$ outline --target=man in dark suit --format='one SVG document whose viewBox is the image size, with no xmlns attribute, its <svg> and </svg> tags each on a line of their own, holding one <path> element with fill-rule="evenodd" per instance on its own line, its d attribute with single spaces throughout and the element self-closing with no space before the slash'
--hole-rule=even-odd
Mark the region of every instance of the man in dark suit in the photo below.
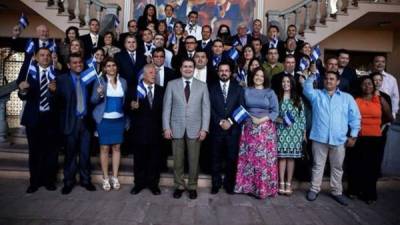
<svg viewBox="0 0 400 225">
<path fill-rule="evenodd" d="M 217 39 L 213 41 L 212 47 L 212 51 L 210 57 L 209 57 L 207 66 L 209 74 L 207 74 L 207 78 L 210 77 L 211 79 L 209 83 L 213 81 L 218 80 L 218 76 L 216 71 L 217 71 L 219 63 L 222 61 L 228 60 L 226 54 L 224 54 L 224 44 L 222 40 L 218 39 Z"/>
<path fill-rule="evenodd" d="M 207 56 L 210 56 L 211 52 L 212 44 L 211 36 L 212 32 L 212 29 L 210 25 L 203 25 L 201 35 L 202 33 L 202 40 L 197 41 L 197 51 L 201 50 L 206 52 Z"/>
<path fill-rule="evenodd" d="M 350 58 L 350 54 L 347 50 L 343 49 L 339 49 L 337 53 L 338 61 L 338 71 L 341 77 L 340 78 L 341 82 L 345 79 L 347 83 L 348 81 L 348 90 L 342 90 L 354 94 L 357 87 L 357 75 L 355 69 L 349 66 Z"/>
<path fill-rule="evenodd" d="M 114 57 L 118 66 L 120 76 L 126 80 L 129 88 L 136 87 L 138 80 L 138 74 L 146 63 L 143 53 L 137 50 L 137 41 L 135 36 L 129 35 L 125 38 L 125 43 L 124 45 L 125 49 L 118 53 Z"/>
<path fill-rule="evenodd" d="M 100 25 L 99 21 L 97 19 L 93 18 L 89 20 L 89 34 L 83 35 L 80 38 L 84 46 L 84 58 L 87 59 L 91 57 L 91 53 L 94 48 L 99 47 L 103 47 L 104 45 L 104 41 L 103 37 L 99 35 Z"/>
<path fill-rule="evenodd" d="M 75 184 L 75 177 L 77 170 L 79 170 L 81 186 L 86 188 L 89 191 L 95 191 L 96 189 L 91 182 L 90 171 L 90 138 L 91 110 L 89 107 L 91 89 L 91 85 L 85 85 L 81 79 L 80 75 L 84 67 L 84 62 L 80 54 L 73 53 L 69 57 L 68 61 L 69 73 L 57 77 L 56 99 L 60 112 L 59 114 L 61 130 L 65 139 L 65 152 L 64 175 L 64 186 L 62 190 L 62 194 L 69 194 L 72 190 Z M 79 155 L 79 165 L 77 165 L 77 159 Z"/>
<path fill-rule="evenodd" d="M 268 40 L 266 44 L 264 44 L 262 49 L 263 55 L 266 55 L 268 51 L 269 48 L 277 48 L 278 50 L 279 55 L 283 55 L 285 51 L 284 41 L 279 40 L 279 29 L 277 26 L 273 25 L 272 25 L 268 27 L 268 33 L 267 31 Z M 277 42 L 275 41 L 278 40 Z M 282 62 L 281 60 L 280 62 Z"/>
<path fill-rule="evenodd" d="M 299 39 L 295 36 L 297 36 L 297 27 L 294 25 L 292 24 L 288 26 L 287 31 L 287 39 L 292 38 L 294 38 L 296 42 L 296 53 L 299 53 L 304 43 L 304 41 L 300 39 Z"/>
<path fill-rule="evenodd" d="M 29 150 L 29 160 L 30 184 L 26 192 L 33 193 L 37 191 L 39 187 L 43 185 L 48 190 L 52 191 L 56 190 L 56 181 L 58 158 L 58 152 L 56 148 L 57 113 L 51 93 L 55 91 L 55 74 L 50 70 L 51 54 L 48 48 L 39 48 L 36 52 L 36 60 L 39 62 L 35 66 L 36 73 L 30 70 L 25 66 L 21 68 L 17 81 L 19 89 L 18 95 L 20 99 L 26 101 L 21 120 L 21 125 L 25 126 L 28 140 Z"/>
<path fill-rule="evenodd" d="M 282 85 L 281 82 L 282 82 L 282 78 L 284 74 L 290 74 L 293 78 L 295 77 L 295 73 L 296 61 L 294 56 L 292 55 L 287 55 L 283 63 L 284 71 L 279 73 L 272 76 L 271 83 L 271 89 L 273 89 L 277 95 L 279 94 L 279 90 Z"/>
<path fill-rule="evenodd" d="M 130 105 L 132 111 L 131 116 L 132 138 L 136 146 L 134 150 L 134 178 L 135 185 L 130 194 L 137 194 L 147 186 L 154 195 L 160 195 L 161 193 L 159 188 L 160 168 L 161 152 L 162 128 L 162 113 L 164 89 L 160 86 L 156 84 L 156 67 L 152 64 L 148 64 L 144 66 L 143 85 L 147 92 L 146 97 L 137 99 L 137 93 L 135 90 L 131 96 L 133 99 Z"/>
<path fill-rule="evenodd" d="M 195 37 L 193 36 L 187 36 L 185 39 L 185 43 L 184 47 L 179 47 L 179 52 L 178 54 L 173 56 L 172 59 L 171 63 L 173 68 L 175 71 L 179 71 L 179 69 L 183 60 L 188 58 L 193 59 L 194 56 L 196 51 L 197 45 L 197 41 Z"/>
<path fill-rule="evenodd" d="M 296 59 L 301 57 L 297 54 L 300 54 L 295 50 L 297 49 L 296 40 L 293 38 L 287 38 L 285 44 L 285 50 L 282 55 L 279 55 L 279 60 L 277 61 L 283 62 L 285 60 L 286 56 L 291 55 L 295 56 Z"/>
<path fill-rule="evenodd" d="M 155 64 L 156 72 L 156 84 L 162 87 L 166 87 L 167 83 L 171 80 L 178 78 L 178 77 L 175 72 L 175 71 L 167 67 L 165 67 L 165 52 L 163 48 L 157 48 L 153 51 L 152 55 L 152 59 L 154 66 Z"/>
<path fill-rule="evenodd" d="M 173 18 L 174 10 L 174 9 L 172 5 L 168 4 L 166 4 L 164 8 L 164 11 L 166 18 L 160 21 L 165 21 L 166 25 L 167 23 L 167 28 L 169 33 L 173 32 L 173 28 L 176 21 L 177 23 L 178 19 L 174 17 Z"/>
<path fill-rule="evenodd" d="M 118 43 L 118 47 L 121 49 L 125 48 L 124 47 L 124 43 L 125 39 L 128 35 L 132 35 L 138 38 L 138 30 L 137 21 L 134 19 L 130 20 L 129 20 L 127 25 L 128 29 L 128 32 L 122 33 L 119 36 Z"/>
<path fill-rule="evenodd" d="M 252 36 L 249 34 L 247 34 L 247 27 L 245 23 L 240 23 L 237 28 L 237 34 L 232 37 L 232 41 L 233 45 L 238 51 L 242 51 L 243 47 L 247 45 L 251 45 Z"/>
<path fill-rule="evenodd" d="M 231 118 L 232 113 L 243 103 L 243 92 L 241 87 L 232 77 L 232 71 L 230 63 L 226 62 L 221 62 L 218 67 L 218 71 L 219 81 L 209 86 L 211 113 L 210 132 L 212 151 L 211 150 L 212 178 L 212 185 L 211 194 L 217 194 L 222 184 L 222 182 L 227 193 L 232 195 L 235 183 L 236 169 L 239 141 L 241 129 L 239 125 Z M 223 183 L 221 176 L 223 161 L 225 161 L 225 178 Z"/>
</svg>

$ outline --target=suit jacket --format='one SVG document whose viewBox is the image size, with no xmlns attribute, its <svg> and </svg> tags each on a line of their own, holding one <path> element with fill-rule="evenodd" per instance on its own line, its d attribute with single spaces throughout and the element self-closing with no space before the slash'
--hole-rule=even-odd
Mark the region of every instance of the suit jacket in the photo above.
<svg viewBox="0 0 400 225">
<path fill-rule="evenodd" d="M 130 118 L 132 131 L 134 142 L 138 144 L 151 144 L 149 143 L 158 144 L 162 141 L 162 117 L 163 103 L 164 89 L 160 86 L 155 84 L 154 89 L 153 103 L 151 109 L 149 102 L 147 98 L 139 99 L 139 108 L 134 110 L 130 110 Z M 136 98 L 136 89 L 132 93 L 131 98 Z"/>
<path fill-rule="evenodd" d="M 251 45 L 252 37 L 250 34 L 245 35 L 247 36 L 247 43 L 245 44 L 242 43 L 239 36 L 237 35 L 239 34 L 237 34 L 233 36 L 232 39 L 232 44 L 233 44 L 237 42 L 238 44 L 239 45 L 240 45 L 244 47 L 246 45 Z"/>
<path fill-rule="evenodd" d="M 179 52 L 178 54 L 173 56 L 171 62 L 172 68 L 177 71 L 181 70 L 180 69 L 181 64 L 183 60 L 189 58 L 188 54 L 185 48 L 180 45 Z M 194 55 L 195 51 L 194 50 L 192 58 L 194 57 Z"/>
<path fill-rule="evenodd" d="M 125 39 L 129 34 L 130 36 L 130 34 L 135 36 L 137 41 L 139 40 L 139 36 L 138 33 L 134 33 L 124 32 L 126 33 L 121 33 L 119 36 L 117 47 L 118 47 L 122 50 L 123 49 L 125 49 L 124 44 Z"/>
<path fill-rule="evenodd" d="M 212 47 L 212 43 L 213 41 L 211 40 L 207 43 L 205 47 L 203 49 L 202 44 L 203 40 L 199 40 L 198 42 L 197 40 L 197 50 L 200 50 L 205 51 L 208 57 L 211 55 Z"/>
<path fill-rule="evenodd" d="M 84 58 L 87 59 L 91 57 L 91 53 L 93 49 L 94 49 L 92 40 L 90 34 L 86 34 L 81 36 L 80 35 L 80 40 L 81 40 L 84 46 Z M 104 45 L 104 39 L 103 37 L 99 35 L 98 40 L 97 47 L 103 47 Z"/>
<path fill-rule="evenodd" d="M 107 102 L 107 98 L 104 96 L 107 96 L 107 89 L 108 81 L 102 77 L 101 79 L 100 77 L 100 82 L 103 86 L 105 88 L 105 92 L 103 98 L 98 94 L 97 89 L 100 85 L 98 81 L 95 81 L 92 92 L 91 97 L 91 103 L 95 106 L 93 110 L 93 117 L 97 124 L 100 124 L 101 120 L 102 120 Z M 123 102 L 124 104 L 128 91 L 128 87 L 126 82 L 124 78 L 120 77 L 118 78 L 121 84 L 122 88 L 124 92 Z"/>
<path fill-rule="evenodd" d="M 133 64 L 129 54 L 126 50 L 124 50 L 114 55 L 114 59 L 116 60 L 119 70 L 119 73 L 121 77 L 125 79 L 128 85 L 128 87 L 136 87 L 137 83 L 138 74 L 146 63 L 143 55 L 140 51 L 136 51 L 136 57 L 135 64 Z"/>
<path fill-rule="evenodd" d="M 25 126 L 34 127 L 38 125 L 40 110 L 40 77 L 38 73 L 35 77 L 30 74 L 27 77 L 27 81 L 30 86 L 26 94 L 22 94 L 19 90 L 18 97 L 22 100 L 26 101 L 22 115 L 21 121 L 21 125 Z M 50 115 L 55 123 L 51 125 L 56 125 L 56 117 L 57 113 L 53 95 L 48 91 L 46 95 L 48 99 L 50 107 Z M 17 79 L 17 85 L 18 85 L 25 80 L 28 67 L 23 66 L 20 71 L 19 75 Z M 39 71 L 37 64 L 36 66 L 36 70 Z"/>
<path fill-rule="evenodd" d="M 12 47 L 11 45 L 12 50 L 21 51 L 23 51 L 25 56 L 23 63 L 23 67 L 24 67 L 28 68 L 29 66 L 30 61 L 36 50 L 40 48 L 39 43 L 39 39 L 37 38 L 27 39 L 21 38 L 17 38 L 12 41 Z M 27 53 L 26 50 L 27 47 L 31 40 L 32 40 L 34 44 L 33 51 L 32 53 Z M 53 40 L 49 39 L 48 39 L 45 47 L 48 48 L 53 44 Z M 22 45 L 24 47 L 21 49 Z"/>
<path fill-rule="evenodd" d="M 341 80 L 339 85 L 339 89 L 346 92 L 350 93 L 354 93 L 356 88 L 357 88 L 357 75 L 355 69 L 352 68 L 348 66 L 347 66 L 343 68 L 343 72 L 339 75 L 341 75 Z M 345 80 L 344 84 L 341 84 L 343 80 L 344 82 Z"/>
<path fill-rule="evenodd" d="M 172 17 L 170 21 L 170 24 L 168 24 L 166 18 L 159 21 L 161 22 L 165 22 L 167 25 L 168 32 L 171 33 L 173 31 L 173 27 L 174 25 L 178 20 L 177 18 L 173 17 Z"/>
<path fill-rule="evenodd" d="M 174 139 L 184 138 L 184 134 L 186 133 L 187 137 L 191 139 L 196 139 L 200 130 L 208 131 L 210 119 L 210 104 L 208 88 L 206 84 L 196 79 L 193 79 L 190 90 L 190 95 L 188 103 L 186 101 L 184 93 L 184 86 L 182 77 L 177 79 L 173 80 L 168 83 L 164 97 L 163 106 L 163 129 L 171 129 L 173 137 Z"/>
<path fill-rule="evenodd" d="M 167 85 L 169 81 L 173 80 L 179 77 L 175 71 L 165 66 L 164 67 L 164 82 L 162 86 L 160 87 L 166 88 Z"/>
<path fill-rule="evenodd" d="M 211 109 L 210 134 L 214 135 L 229 134 L 239 134 L 241 129 L 239 125 L 235 122 L 232 116 L 233 111 L 243 104 L 243 90 L 236 80 L 232 79 L 230 81 L 226 103 L 224 103 L 224 99 L 221 87 L 220 82 L 216 82 L 209 86 L 210 101 Z M 223 119 L 229 119 L 234 123 L 229 130 L 225 131 L 220 127 L 219 122 Z"/>
<path fill-rule="evenodd" d="M 78 119 L 78 117 L 76 114 L 77 99 L 76 95 L 75 86 L 71 76 L 72 76 L 70 72 L 56 77 L 56 82 L 57 86 L 56 93 L 56 98 L 57 104 L 59 111 L 60 127 L 61 131 L 64 135 L 68 135 L 72 133 Z M 91 118 L 91 114 L 92 108 L 90 104 L 90 95 L 92 90 L 93 84 L 88 84 L 90 85 L 85 86 L 85 91 L 86 95 L 85 97 L 86 109 L 86 113 L 84 117 L 83 116 L 84 124 L 89 128 L 91 128 L 92 122 Z"/>
<path fill-rule="evenodd" d="M 285 54 L 285 45 L 283 41 L 279 40 L 278 39 L 278 44 L 277 46 L 278 52 L 280 56 Z M 267 53 L 269 48 L 269 41 L 267 41 L 267 43 L 263 45 L 262 50 L 262 55 L 264 55 L 264 57 Z M 281 59 L 281 58 L 282 57 L 278 58 Z M 281 62 L 283 61 L 278 61 Z"/>
</svg>

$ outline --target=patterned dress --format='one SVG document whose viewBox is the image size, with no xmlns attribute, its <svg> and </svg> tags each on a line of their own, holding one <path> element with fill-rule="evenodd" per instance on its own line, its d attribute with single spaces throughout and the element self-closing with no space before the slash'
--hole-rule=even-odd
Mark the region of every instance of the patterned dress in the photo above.
<svg viewBox="0 0 400 225">
<path fill-rule="evenodd" d="M 276 131 L 275 124 L 269 120 L 259 125 L 254 125 L 249 118 L 244 125 L 240 139 L 238 162 L 235 190 L 236 193 L 249 193 L 263 199 L 269 196 L 275 196 L 277 192 L 278 175 L 277 166 L 276 135 Z"/>
<path fill-rule="evenodd" d="M 300 158 L 302 155 L 302 143 L 304 139 L 304 134 L 306 126 L 306 120 L 304 110 L 304 105 L 301 101 L 301 106 L 302 110 L 301 111 L 294 105 L 292 100 L 288 99 L 284 99 L 280 105 L 280 115 L 282 119 L 284 117 L 285 113 L 289 112 L 293 117 L 294 121 L 292 125 L 288 127 L 285 123 L 277 125 L 278 147 L 278 158 Z"/>
</svg>

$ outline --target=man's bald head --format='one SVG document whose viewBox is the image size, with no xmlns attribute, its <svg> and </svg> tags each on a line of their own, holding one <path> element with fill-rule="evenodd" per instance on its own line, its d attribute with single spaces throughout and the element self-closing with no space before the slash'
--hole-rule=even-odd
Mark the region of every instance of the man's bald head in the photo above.
<svg viewBox="0 0 400 225">
<path fill-rule="evenodd" d="M 45 25 L 40 25 L 36 27 L 36 32 L 39 39 L 44 41 L 48 40 L 49 36 L 49 30 L 47 26 Z"/>
</svg>

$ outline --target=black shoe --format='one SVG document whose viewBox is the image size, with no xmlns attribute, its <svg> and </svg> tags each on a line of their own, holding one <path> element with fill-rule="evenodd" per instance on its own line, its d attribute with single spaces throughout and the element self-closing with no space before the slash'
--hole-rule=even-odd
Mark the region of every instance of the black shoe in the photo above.
<svg viewBox="0 0 400 225">
<path fill-rule="evenodd" d="M 89 183 L 83 184 L 80 185 L 83 187 L 88 191 L 96 191 L 96 189 L 94 185 L 90 182 Z"/>
<path fill-rule="evenodd" d="M 234 190 L 231 188 L 225 188 L 226 193 L 230 195 L 233 195 L 234 194 Z"/>
<path fill-rule="evenodd" d="M 174 198 L 177 199 L 181 198 L 182 194 L 184 191 L 184 190 L 179 189 L 175 189 L 173 195 Z"/>
<path fill-rule="evenodd" d="M 214 195 L 218 193 L 220 188 L 218 187 L 214 186 L 211 188 L 211 192 L 210 193 Z"/>
<path fill-rule="evenodd" d="M 51 191 L 55 191 L 57 188 L 55 184 L 47 184 L 49 185 L 45 185 L 46 190 Z"/>
<path fill-rule="evenodd" d="M 151 191 L 153 195 L 160 195 L 161 193 L 161 191 L 159 187 L 157 186 L 153 187 L 151 187 L 150 190 Z"/>
<path fill-rule="evenodd" d="M 26 193 L 30 194 L 35 192 L 39 189 L 37 188 L 39 187 L 31 185 L 27 188 Z"/>
<path fill-rule="evenodd" d="M 191 190 L 187 191 L 189 192 L 189 198 L 192 199 L 196 199 L 197 197 L 197 191 L 195 190 Z"/>
<path fill-rule="evenodd" d="M 141 186 L 137 186 L 137 185 L 131 189 L 130 193 L 134 195 L 136 195 L 140 193 L 140 192 L 145 188 Z"/>
<path fill-rule="evenodd" d="M 335 12 L 334 14 L 330 14 L 330 17 L 333 19 L 337 19 L 337 14 Z"/>
<path fill-rule="evenodd" d="M 73 188 L 73 186 L 67 185 L 66 185 L 62 188 L 61 193 L 64 195 L 70 194 Z"/>
</svg>

